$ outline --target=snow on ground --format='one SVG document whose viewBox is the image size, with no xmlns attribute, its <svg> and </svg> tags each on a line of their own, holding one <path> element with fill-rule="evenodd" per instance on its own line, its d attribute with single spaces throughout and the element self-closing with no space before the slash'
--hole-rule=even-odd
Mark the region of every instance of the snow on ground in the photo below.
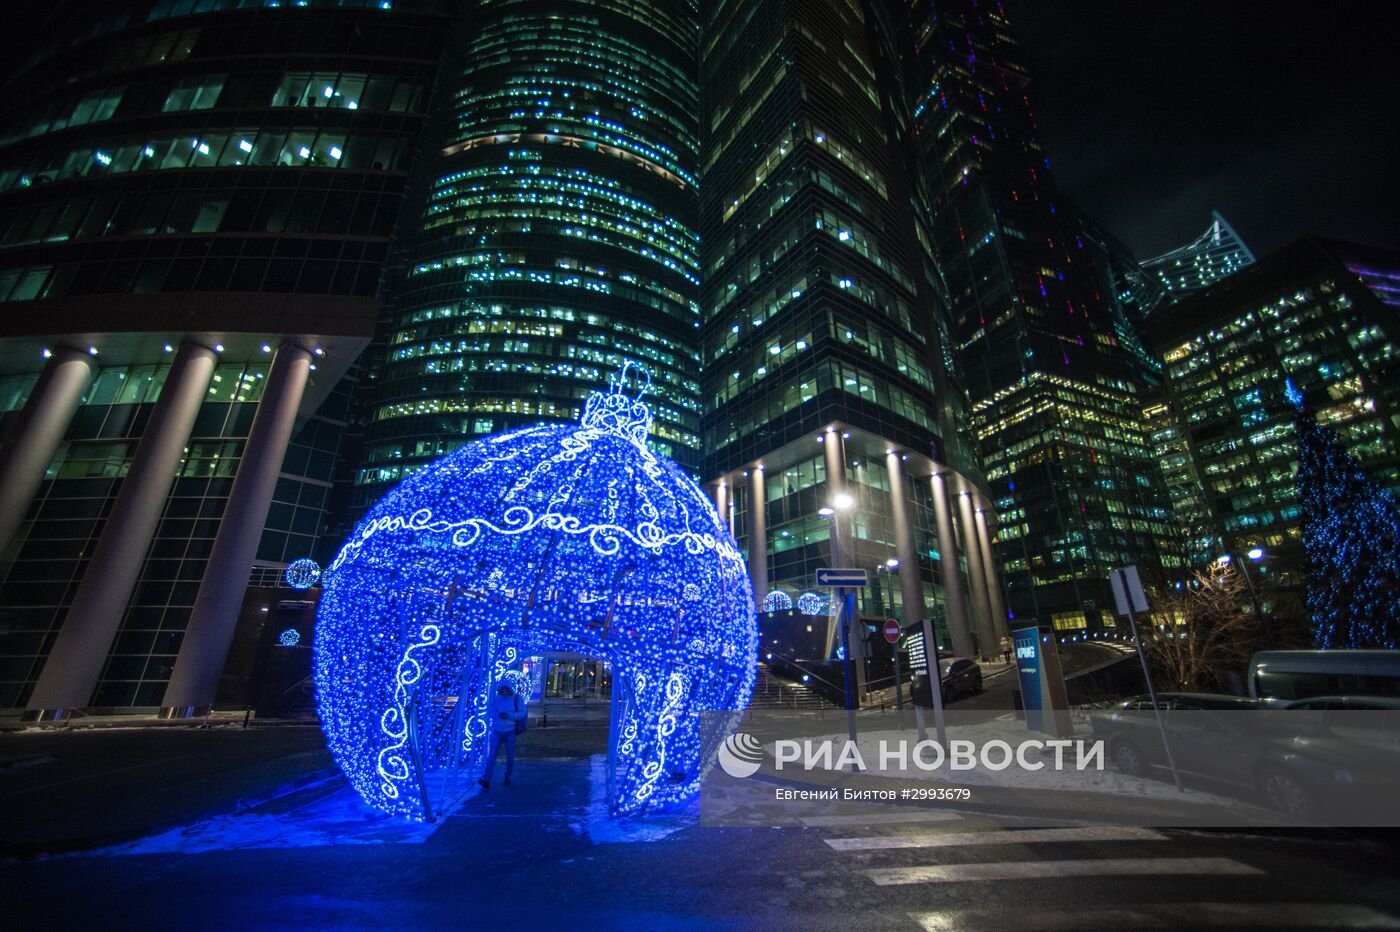
<svg viewBox="0 0 1400 932">
<path fill-rule="evenodd" d="M 101 857 L 179 853 L 194 854 L 212 851 L 278 848 L 307 848 L 344 845 L 395 844 L 423 844 L 443 822 L 415 823 L 392 817 L 369 808 L 348 784 L 303 805 L 277 812 L 258 811 L 258 807 L 202 820 L 142 838 L 136 841 L 73 855 L 80 857 Z M 339 780 L 339 773 L 329 780 Z"/>
<path fill-rule="evenodd" d="M 608 812 L 607 761 L 606 755 L 595 755 L 591 758 L 589 803 L 582 822 L 571 822 L 571 827 L 579 834 L 586 833 L 594 844 L 606 844 L 659 841 L 676 832 L 696 824 L 698 817 L 694 803 L 675 813 L 648 814 L 637 818 L 612 818 Z"/>
</svg>

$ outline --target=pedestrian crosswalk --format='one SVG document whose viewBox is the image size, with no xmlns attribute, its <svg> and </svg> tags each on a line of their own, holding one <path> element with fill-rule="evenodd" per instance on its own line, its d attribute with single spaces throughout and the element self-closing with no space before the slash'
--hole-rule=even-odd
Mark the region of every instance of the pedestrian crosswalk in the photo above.
<svg viewBox="0 0 1400 932">
<path fill-rule="evenodd" d="M 908 834 L 850 838 L 825 838 L 826 845 L 840 851 L 873 850 L 900 848 L 950 847 L 976 845 L 1021 844 L 1056 842 L 1100 842 L 1130 840 L 1148 841 L 1165 840 L 1166 836 L 1147 828 L 1104 826 L 1103 827 L 1028 829 L 1009 831 L 951 832 L 933 834 Z"/>
<path fill-rule="evenodd" d="M 1129 929 L 1250 927 L 1261 928 L 1400 928 L 1400 917 L 1363 904 L 1320 902 L 1300 894 L 1298 902 L 1286 902 L 1269 883 L 1269 870 L 1248 861 L 1200 850 L 1199 839 L 1184 839 L 1164 831 L 1132 826 L 1009 827 L 980 823 L 956 812 L 897 813 L 808 818 L 807 827 L 825 829 L 824 845 L 848 859 L 843 864 L 875 885 L 908 898 L 907 913 L 915 928 L 936 930 Z M 1111 895 L 1005 897 L 1006 882 L 1036 881 L 1071 882 L 1101 878 Z M 999 883 L 984 901 L 969 884 Z M 927 909 L 942 898 L 958 907 L 944 910 Z"/>
<path fill-rule="evenodd" d="M 1112 906 L 1093 909 L 1042 909 L 1029 916 L 1023 915 L 1014 925 L 1006 912 L 998 910 L 955 910 L 939 912 L 911 913 L 910 918 L 926 932 L 1001 932 L 1011 927 L 1020 930 L 1051 930 L 1246 927 L 1269 929 L 1297 928 L 1320 929 L 1400 929 L 1400 921 L 1370 907 L 1348 904 L 1312 903 L 1227 903 L 1203 902 Z"/>
<path fill-rule="evenodd" d="M 1263 874 L 1261 870 L 1227 858 L 1204 857 L 1200 858 L 1116 858 L 989 862 L 946 865 L 929 865 L 864 871 L 878 885 L 888 885 L 937 881 L 944 882 L 983 880 L 1004 880 L 1144 875 L 1155 876 L 1179 874 L 1214 875 L 1233 874 Z"/>
</svg>

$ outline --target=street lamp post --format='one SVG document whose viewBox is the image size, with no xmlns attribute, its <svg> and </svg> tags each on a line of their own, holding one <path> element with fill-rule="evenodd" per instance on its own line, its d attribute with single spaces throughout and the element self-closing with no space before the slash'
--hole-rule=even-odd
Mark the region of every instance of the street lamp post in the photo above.
<svg viewBox="0 0 1400 932">
<path fill-rule="evenodd" d="M 1275 644 L 1272 632 L 1265 620 L 1257 590 L 1252 581 L 1245 562 L 1240 561 L 1237 565 L 1250 593 L 1251 601 L 1258 624 L 1270 649 L 1274 648 Z M 1256 547 L 1247 552 L 1247 556 L 1251 561 L 1258 562 L 1264 558 L 1265 552 L 1262 548 Z M 1232 559 L 1231 554 L 1225 554 L 1218 558 L 1218 562 L 1225 564 L 1231 563 Z"/>
<path fill-rule="evenodd" d="M 840 631 L 845 699 L 849 739 L 854 747 L 856 739 L 855 714 L 855 690 L 850 659 L 850 626 L 854 611 L 854 591 L 848 587 L 836 587 L 836 595 L 839 600 L 838 627 Z M 840 513 L 854 507 L 855 499 L 847 493 L 842 492 L 834 496 L 831 505 L 822 507 L 818 514 L 831 520 L 831 550 L 833 566 L 840 567 L 841 559 L 839 526 Z"/>
<path fill-rule="evenodd" d="M 902 712 L 903 708 L 899 654 L 899 643 L 895 642 L 892 647 L 896 709 Z M 900 562 L 898 558 L 892 557 L 875 567 L 877 580 L 880 572 L 887 573 L 887 584 L 892 590 L 893 584 L 893 575 L 900 567 Z M 889 616 L 893 617 L 893 600 L 891 596 Z M 882 614 L 885 606 L 882 592 L 881 604 Z M 907 606 L 905 612 L 907 620 Z"/>
</svg>

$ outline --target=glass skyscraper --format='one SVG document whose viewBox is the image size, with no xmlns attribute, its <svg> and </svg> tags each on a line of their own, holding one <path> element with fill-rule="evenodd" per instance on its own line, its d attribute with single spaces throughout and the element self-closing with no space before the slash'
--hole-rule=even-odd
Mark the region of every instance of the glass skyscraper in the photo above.
<svg viewBox="0 0 1400 932">
<path fill-rule="evenodd" d="M 1142 355 L 1124 341 L 1123 317 L 1099 275 L 1100 252 L 1082 233 L 1076 214 L 1062 202 L 1039 138 L 1027 91 L 1030 82 L 1002 4 L 957 0 L 916 0 L 905 8 L 903 62 L 913 122 L 911 130 L 933 198 L 934 249 L 951 298 L 953 337 L 971 404 L 971 424 L 1000 521 L 998 547 L 1010 608 L 1017 618 L 1040 620 L 1067 634 L 1114 625 L 1107 576 L 1117 565 L 1138 564 L 1153 578 L 1172 539 L 1171 515 L 1142 418 Z"/>
<path fill-rule="evenodd" d="M 1007 628 L 1001 590 L 989 550 L 996 524 L 963 435 L 964 405 L 948 340 L 947 301 L 933 259 L 929 207 L 907 141 L 908 117 L 894 67 L 897 36 L 881 5 L 830 0 L 803 2 L 729 0 L 708 7 L 702 44 L 702 290 L 706 412 L 702 427 L 706 481 L 749 556 L 750 572 L 765 620 L 765 655 L 812 669 L 836 656 L 837 623 L 828 591 L 815 587 L 815 569 L 832 565 L 866 568 L 873 584 L 859 594 L 858 611 L 868 618 L 898 617 L 906 626 L 931 618 L 943 645 L 961 656 L 992 652 Z M 865 650 L 858 625 L 851 644 L 853 658 Z"/>
<path fill-rule="evenodd" d="M 0 704 L 45 717 L 84 707 L 207 708 L 214 700 L 235 623 L 250 582 L 278 579 L 287 562 L 317 550 L 349 406 L 351 364 L 369 342 L 378 316 L 376 290 L 442 45 L 446 5 L 432 2 L 254 2 L 247 0 L 68 2 L 59 11 L 75 28 L 12 70 L 0 119 L 0 358 Z"/>
<path fill-rule="evenodd" d="M 1284 599 L 1296 599 L 1305 563 L 1300 544 L 1302 522 L 1296 480 L 1298 452 L 1293 403 L 1285 395 L 1290 382 L 1302 395 L 1307 412 L 1332 430 L 1383 486 L 1400 493 L 1400 257 L 1391 252 L 1328 240 L 1306 238 L 1185 299 L 1151 322 L 1151 338 L 1166 363 L 1166 394 L 1183 428 L 1190 460 L 1180 472 L 1182 482 L 1193 478 L 1221 553 L 1244 554 L 1261 547 L 1267 558 L 1260 566 L 1278 578 Z M 1299 611 L 1297 600 L 1282 607 Z"/>
<path fill-rule="evenodd" d="M 1203 233 L 1190 243 L 1143 261 L 1142 267 L 1157 276 L 1175 299 L 1205 288 L 1220 279 L 1233 274 L 1255 262 L 1255 257 L 1235 231 L 1218 212 L 1212 212 L 1211 223 Z"/>
<path fill-rule="evenodd" d="M 443 75 L 417 194 L 405 219 L 366 406 L 364 447 L 355 481 L 357 511 L 405 474 L 478 436 L 549 420 L 576 420 L 586 397 L 631 358 L 649 369 L 657 448 L 692 469 L 699 467 L 698 142 L 696 70 L 697 14 L 694 2 L 642 3 L 625 0 L 483 0 L 466 5 Z"/>
</svg>

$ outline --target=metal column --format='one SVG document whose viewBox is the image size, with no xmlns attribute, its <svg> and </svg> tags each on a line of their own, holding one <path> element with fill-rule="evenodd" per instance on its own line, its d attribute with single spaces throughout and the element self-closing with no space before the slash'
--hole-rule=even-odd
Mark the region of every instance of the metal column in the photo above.
<svg viewBox="0 0 1400 932">
<path fill-rule="evenodd" d="M 959 564 L 959 549 L 953 526 L 945 472 L 935 472 L 931 479 L 933 500 L 942 565 L 944 597 L 947 608 L 947 620 L 954 656 L 971 657 L 975 653 Z"/>
<path fill-rule="evenodd" d="M 891 490 L 893 516 L 897 556 L 900 562 L 899 576 L 903 608 L 903 627 L 909 627 L 927 616 L 927 608 L 925 604 L 920 565 L 913 534 L 908 493 L 901 456 L 897 451 L 889 451 L 887 455 L 887 468 Z"/>
<path fill-rule="evenodd" d="M 94 552 L 28 705 L 31 717 L 61 719 L 66 711 L 88 705 L 131 595 L 139 577 L 197 415 L 204 400 L 217 360 L 214 350 L 187 340 L 180 345 Z"/>
<path fill-rule="evenodd" d="M 73 347 L 59 346 L 53 350 L 0 454 L 0 552 L 4 551 L 14 538 L 39 490 L 46 471 L 78 408 L 91 376 L 91 356 Z"/>
<path fill-rule="evenodd" d="M 748 507 L 748 567 L 753 590 L 756 609 L 761 610 L 768 591 L 768 576 L 766 546 L 766 517 L 765 504 L 766 494 L 764 472 L 761 463 L 750 471 L 750 491 Z"/>
<path fill-rule="evenodd" d="M 978 504 L 975 508 L 975 521 L 987 588 L 987 593 L 992 621 L 990 636 L 999 639 L 1004 637 L 1010 639 L 1010 633 L 1003 595 L 1001 590 L 998 566 L 993 554 L 985 507 Z"/>
<path fill-rule="evenodd" d="M 971 493 L 963 489 L 957 495 L 961 537 L 968 568 L 970 602 L 978 619 L 977 629 L 981 637 L 974 637 L 974 648 L 985 654 L 995 651 L 997 646 L 987 585 L 987 579 L 981 549 L 979 545 Z"/>
<path fill-rule="evenodd" d="M 249 436 L 165 696 L 161 715 L 175 718 L 198 714 L 212 706 L 249 580 L 249 573 L 258 546 L 309 373 L 312 355 L 307 348 L 287 341 L 278 348 Z"/>
</svg>

